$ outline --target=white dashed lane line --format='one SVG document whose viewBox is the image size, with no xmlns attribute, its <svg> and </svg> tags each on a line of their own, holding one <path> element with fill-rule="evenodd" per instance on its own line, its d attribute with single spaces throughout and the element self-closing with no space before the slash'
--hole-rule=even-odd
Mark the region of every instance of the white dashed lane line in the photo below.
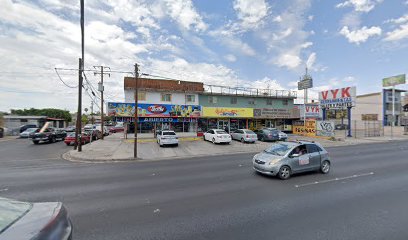
<svg viewBox="0 0 408 240">
<path fill-rule="evenodd" d="M 352 175 L 350 176 L 342 177 L 326 180 L 312 182 L 303 184 L 295 185 L 293 185 L 297 188 L 303 187 L 320 184 L 332 182 L 345 180 L 350 179 L 367 176 L 374 175 L 374 172 L 368 172 L 370 173 L 365 173 Z"/>
</svg>

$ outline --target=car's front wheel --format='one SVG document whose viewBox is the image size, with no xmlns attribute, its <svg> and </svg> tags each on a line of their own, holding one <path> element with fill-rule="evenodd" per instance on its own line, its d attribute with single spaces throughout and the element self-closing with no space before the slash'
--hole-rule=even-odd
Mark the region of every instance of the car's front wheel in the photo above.
<svg viewBox="0 0 408 240">
<path fill-rule="evenodd" d="M 330 169 L 330 162 L 326 160 L 322 162 L 321 167 L 320 169 L 321 173 L 325 174 L 329 173 Z"/>
<path fill-rule="evenodd" d="M 215 144 L 215 138 L 212 138 L 212 143 Z"/>
<path fill-rule="evenodd" d="M 241 142 L 244 143 L 245 143 L 245 142 L 244 138 L 241 138 Z"/>
<path fill-rule="evenodd" d="M 33 141 L 33 143 L 37 145 L 38 143 L 39 145 L 39 141 Z"/>
<path fill-rule="evenodd" d="M 52 143 L 55 143 L 56 141 L 56 137 L 52 137 L 51 140 Z"/>
<path fill-rule="evenodd" d="M 280 169 L 278 174 L 280 179 L 284 180 L 289 179 L 291 175 L 291 171 L 290 167 L 286 166 L 282 166 Z"/>
</svg>

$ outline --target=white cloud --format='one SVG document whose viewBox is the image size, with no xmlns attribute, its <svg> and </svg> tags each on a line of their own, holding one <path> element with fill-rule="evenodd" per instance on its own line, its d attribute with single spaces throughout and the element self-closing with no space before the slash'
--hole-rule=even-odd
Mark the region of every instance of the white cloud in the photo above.
<svg viewBox="0 0 408 240">
<path fill-rule="evenodd" d="M 387 32 L 386 35 L 387 35 L 384 40 L 387 41 L 397 41 L 403 39 L 408 38 L 408 23 L 406 24 L 400 25 L 398 28 L 390 32 Z"/>
<path fill-rule="evenodd" d="M 309 15 L 308 18 L 309 21 L 313 21 L 314 17 L 314 15 Z"/>
<path fill-rule="evenodd" d="M 268 4 L 263 0 L 253 0 L 249 1 L 245 0 L 235 0 L 233 4 L 233 7 L 237 13 L 238 18 L 241 22 L 241 26 L 246 29 L 255 28 L 257 28 L 262 25 L 263 21 L 263 19 L 267 16 L 268 12 Z"/>
<path fill-rule="evenodd" d="M 309 56 L 306 62 L 306 64 L 307 68 L 312 69 L 313 69 L 316 59 L 316 53 L 314 52 L 312 52 Z"/>
<path fill-rule="evenodd" d="M 361 24 L 361 13 L 357 12 L 351 12 L 346 14 L 345 14 L 340 21 L 340 25 L 342 26 L 346 26 L 350 27 L 354 29 L 355 28 L 359 28 Z"/>
<path fill-rule="evenodd" d="M 197 31 L 205 31 L 208 27 L 206 23 L 203 20 L 199 13 L 195 9 L 191 0 L 166 0 L 166 5 L 169 11 L 169 15 L 175 20 L 177 21 L 179 25 L 185 29 L 189 30 L 193 27 Z"/>
<path fill-rule="evenodd" d="M 382 2 L 384 0 L 349 0 L 345 1 L 336 5 L 336 8 L 353 7 L 355 11 L 362 12 L 369 12 L 374 9 L 376 5 Z"/>
<path fill-rule="evenodd" d="M 229 55 L 224 56 L 225 59 L 230 62 L 234 62 L 238 59 L 232 54 L 227 54 Z"/>
<path fill-rule="evenodd" d="M 380 27 L 374 26 L 370 28 L 369 28 L 365 26 L 360 29 L 355 30 L 350 32 L 349 27 L 345 26 L 340 30 L 340 34 L 346 37 L 350 43 L 354 43 L 358 45 L 359 44 L 365 42 L 371 37 L 378 35 L 379 37 L 382 33 L 382 31 Z"/>
<path fill-rule="evenodd" d="M 275 17 L 275 19 L 274 17 L 272 21 L 275 22 L 279 23 L 282 22 L 282 17 L 279 15 Z"/>
<path fill-rule="evenodd" d="M 308 48 L 314 45 L 313 44 L 312 42 L 306 42 L 302 44 L 301 43 L 301 48 L 305 48 L 303 49 Z"/>
<path fill-rule="evenodd" d="M 273 40 L 282 40 L 291 35 L 293 31 L 291 30 L 293 29 L 289 28 L 288 29 L 277 34 L 273 33 Z"/>
<path fill-rule="evenodd" d="M 287 54 L 283 53 L 285 54 L 281 54 L 275 62 L 276 65 L 280 67 L 285 67 L 288 69 L 294 69 L 298 67 L 301 63 L 302 61 L 299 56 L 298 56 L 294 54 L 286 53 Z"/>
<path fill-rule="evenodd" d="M 219 41 L 224 45 L 230 49 L 238 53 L 248 56 L 254 56 L 256 55 L 256 51 L 248 44 L 240 39 L 234 32 L 229 29 L 218 29 L 220 30 L 215 30 L 210 32 L 209 35 L 216 38 L 218 42 Z"/>
<path fill-rule="evenodd" d="M 385 23 L 401 24 L 404 23 L 408 22 L 408 14 L 404 14 L 406 15 L 402 16 L 399 18 L 386 20 Z"/>
</svg>

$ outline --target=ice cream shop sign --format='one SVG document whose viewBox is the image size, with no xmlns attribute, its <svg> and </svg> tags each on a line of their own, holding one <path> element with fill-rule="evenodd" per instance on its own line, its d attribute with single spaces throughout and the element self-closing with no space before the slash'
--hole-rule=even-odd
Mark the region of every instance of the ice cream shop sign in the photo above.
<svg viewBox="0 0 408 240">
<path fill-rule="evenodd" d="M 201 106 L 197 105 L 182 105 L 160 104 L 138 104 L 137 112 L 139 117 L 178 117 L 197 118 L 201 116 Z M 135 113 L 135 107 L 134 103 L 126 103 L 108 102 L 108 115 L 116 117 L 133 117 Z"/>
</svg>

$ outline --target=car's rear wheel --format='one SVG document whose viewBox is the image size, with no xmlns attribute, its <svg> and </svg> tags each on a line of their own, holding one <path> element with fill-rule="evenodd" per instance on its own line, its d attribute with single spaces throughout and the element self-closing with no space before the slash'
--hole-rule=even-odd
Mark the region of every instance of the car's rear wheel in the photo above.
<svg viewBox="0 0 408 240">
<path fill-rule="evenodd" d="M 262 135 L 259 140 L 263 142 L 264 141 L 264 137 Z"/>
<path fill-rule="evenodd" d="M 39 141 L 33 141 L 34 144 L 39 144 Z"/>
<path fill-rule="evenodd" d="M 291 175 L 291 171 L 290 167 L 286 166 L 282 166 L 279 171 L 278 175 L 280 179 L 284 180 L 289 179 Z"/>
<path fill-rule="evenodd" d="M 52 143 L 55 143 L 56 141 L 56 137 L 52 137 L 51 140 Z"/>
<path fill-rule="evenodd" d="M 242 137 L 241 139 L 241 142 L 244 143 L 245 143 L 245 141 Z"/>
<path fill-rule="evenodd" d="M 215 144 L 215 138 L 212 138 L 212 143 Z"/>
<path fill-rule="evenodd" d="M 326 160 L 322 162 L 321 167 L 320 169 L 321 173 L 325 174 L 329 173 L 330 169 L 330 162 Z"/>
</svg>

